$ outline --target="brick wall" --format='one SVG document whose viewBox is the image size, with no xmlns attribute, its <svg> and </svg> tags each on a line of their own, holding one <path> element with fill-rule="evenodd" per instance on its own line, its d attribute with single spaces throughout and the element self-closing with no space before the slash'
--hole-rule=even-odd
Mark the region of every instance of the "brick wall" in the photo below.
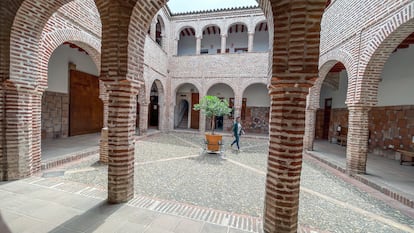
<svg viewBox="0 0 414 233">
<path fill-rule="evenodd" d="M 42 138 L 59 138 L 68 136 L 69 112 L 69 95 L 62 93 L 50 92 L 46 91 L 43 95 L 42 102 Z"/>
</svg>

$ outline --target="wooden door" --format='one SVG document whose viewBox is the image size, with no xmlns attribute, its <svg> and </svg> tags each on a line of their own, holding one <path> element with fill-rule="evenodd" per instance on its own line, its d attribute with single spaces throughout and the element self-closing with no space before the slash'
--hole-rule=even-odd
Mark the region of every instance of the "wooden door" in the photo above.
<svg viewBox="0 0 414 233">
<path fill-rule="evenodd" d="M 331 114 L 332 102 L 332 98 L 328 98 L 330 99 L 325 99 L 324 117 L 323 130 L 323 139 L 329 139 L 329 132 L 330 120 Z"/>
<path fill-rule="evenodd" d="M 70 90 L 69 117 L 69 135 L 72 136 L 91 133 L 100 132 L 103 126 L 103 104 L 99 97 L 99 78 L 95 76 L 75 70 L 70 70 L 69 86 Z"/>
<path fill-rule="evenodd" d="M 199 129 L 199 123 L 200 111 L 197 111 L 193 110 L 193 108 L 194 104 L 198 104 L 199 102 L 199 93 L 192 93 L 192 98 L 191 100 L 192 106 L 189 106 L 190 109 L 191 107 L 191 128 L 194 129 Z"/>
</svg>

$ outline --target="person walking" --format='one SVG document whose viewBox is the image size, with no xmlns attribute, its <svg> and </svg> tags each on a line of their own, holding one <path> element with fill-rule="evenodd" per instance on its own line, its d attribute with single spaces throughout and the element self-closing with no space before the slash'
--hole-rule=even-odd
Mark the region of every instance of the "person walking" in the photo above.
<svg viewBox="0 0 414 233">
<path fill-rule="evenodd" d="M 239 143 L 240 139 L 240 135 L 241 135 L 243 131 L 242 126 L 240 122 L 240 117 L 237 117 L 233 125 L 233 135 L 235 138 L 235 139 L 231 144 L 231 146 L 232 148 L 235 143 L 237 146 L 237 150 L 240 151 L 240 147 Z"/>
</svg>

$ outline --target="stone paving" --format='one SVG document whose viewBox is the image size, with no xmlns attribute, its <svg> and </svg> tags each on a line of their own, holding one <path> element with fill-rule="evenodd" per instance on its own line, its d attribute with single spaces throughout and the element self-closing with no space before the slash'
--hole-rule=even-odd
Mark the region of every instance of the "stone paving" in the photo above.
<svg viewBox="0 0 414 233">
<path fill-rule="evenodd" d="M 200 156 L 202 140 L 202 136 L 178 132 L 167 134 L 157 134 L 137 142 L 135 181 L 136 194 L 148 197 L 176 201 L 182 203 L 261 218 L 263 210 L 264 185 L 266 168 L 267 140 L 251 138 L 241 138 L 241 144 L 242 152 L 238 153 L 227 146 L 224 159 L 215 154 L 204 154 Z M 323 231 L 340 232 L 414 232 L 414 220 L 379 200 L 372 198 L 369 193 L 362 191 L 347 183 L 321 168 L 315 163 L 311 163 L 304 161 L 302 174 L 299 221 L 301 225 L 314 227 Z M 79 182 L 105 189 L 107 176 L 106 167 L 96 162 L 97 157 L 83 162 L 66 166 L 61 169 L 66 171 L 61 178 L 70 181 Z M 224 137 L 225 142 L 230 145 L 231 137 Z"/>
<path fill-rule="evenodd" d="M 241 152 L 237 152 L 226 146 L 224 159 L 215 154 L 201 154 L 202 135 L 176 132 L 167 134 L 157 134 L 139 140 L 136 145 L 135 198 L 116 211 L 105 213 L 97 217 L 90 214 L 92 203 L 101 205 L 106 198 L 107 167 L 98 163 L 97 155 L 53 169 L 45 171 L 42 176 L 11 183 L 0 183 L 0 209 L 6 223 L 15 232 L 171 232 L 179 233 L 190 232 L 262 232 L 261 225 L 263 208 L 264 188 L 268 139 L 249 138 L 243 137 L 241 141 Z M 373 197 L 374 192 L 368 189 L 357 188 L 339 174 L 331 171 L 315 160 L 305 157 L 302 173 L 299 216 L 300 232 L 414 232 L 414 215 L 405 215 L 398 204 L 390 205 L 391 201 L 382 195 L 377 194 L 378 199 Z M 59 205 L 66 205 L 62 214 L 58 213 L 52 227 L 39 230 L 46 220 L 53 218 L 48 214 L 32 216 L 40 211 L 35 210 L 46 203 L 37 203 L 37 199 L 47 200 Z M 91 217 L 96 226 L 89 231 L 86 226 L 78 226 L 77 222 L 86 223 L 72 215 Z M 21 221 L 27 224 L 35 224 L 36 228 L 22 228 Z M 171 228 L 159 230 L 157 220 Z M 225 143 L 230 145 L 231 137 L 224 137 Z M 115 224 L 115 219 L 122 219 L 121 224 Z M 77 212 L 77 208 L 82 209 L 83 213 Z M 139 220 L 135 218 L 137 215 L 142 216 Z M 104 221 L 99 217 L 108 218 Z M 47 190 L 37 190 L 41 187 Z M 24 202 L 34 202 L 29 205 Z"/>
</svg>

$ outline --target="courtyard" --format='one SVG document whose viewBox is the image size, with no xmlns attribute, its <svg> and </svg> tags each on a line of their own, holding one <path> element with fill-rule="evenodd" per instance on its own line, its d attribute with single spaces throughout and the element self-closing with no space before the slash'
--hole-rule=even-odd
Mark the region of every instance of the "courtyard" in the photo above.
<svg viewBox="0 0 414 233">
<path fill-rule="evenodd" d="M 163 214 L 204 223 L 196 231 L 189 222 L 181 226 L 179 221 L 175 221 L 178 225 L 170 229 L 162 231 L 152 231 L 150 226 L 133 232 L 227 232 L 258 232 L 262 232 L 261 224 L 263 215 L 265 180 L 268 149 L 268 139 L 261 137 L 245 137 L 241 139 L 241 153 L 229 147 L 232 137 L 224 136 L 226 146 L 224 159 L 217 154 L 201 154 L 202 136 L 194 133 L 172 132 L 155 134 L 138 140 L 136 144 L 135 175 L 135 198 L 126 205 L 138 208 L 141 214 L 139 218 L 131 209 L 125 212 L 125 219 L 115 225 L 120 232 L 129 232 L 128 223 L 135 222 L 151 225 L 157 224 L 158 219 L 150 217 Z M 305 156 L 302 171 L 299 216 L 300 229 L 311 229 L 317 232 L 414 232 L 414 216 L 402 211 L 403 207 L 391 199 L 357 183 L 311 158 Z M 61 200 L 60 192 L 67 192 L 96 200 L 91 202 L 86 199 L 77 204 L 89 212 L 92 204 L 105 203 L 107 184 L 107 166 L 98 163 L 98 155 L 94 155 L 44 172 L 41 176 L 37 176 L 21 181 L 0 184 L 0 204 L 1 214 L 13 232 L 62 232 L 62 228 L 67 232 L 109 232 L 111 221 L 97 221 L 96 227 L 92 229 L 75 224 L 79 219 L 70 219 L 70 213 L 65 215 L 70 221 L 66 221 L 59 212 L 61 224 L 50 228 L 41 228 L 42 222 L 38 222 L 39 228 L 21 228 L 26 222 L 21 220 L 30 216 L 41 219 L 44 214 L 40 203 L 36 208 L 22 200 L 21 193 L 33 191 L 34 187 L 26 188 L 29 184 L 36 185 L 36 191 L 39 187 L 56 190 L 48 195 L 25 194 L 26 202 L 35 202 L 40 196 L 47 197 L 44 201 Z M 117 216 L 123 208 L 111 210 L 109 215 Z M 18 182 L 24 183 L 25 188 L 19 188 Z M 66 204 L 70 202 L 67 197 Z"/>
</svg>

